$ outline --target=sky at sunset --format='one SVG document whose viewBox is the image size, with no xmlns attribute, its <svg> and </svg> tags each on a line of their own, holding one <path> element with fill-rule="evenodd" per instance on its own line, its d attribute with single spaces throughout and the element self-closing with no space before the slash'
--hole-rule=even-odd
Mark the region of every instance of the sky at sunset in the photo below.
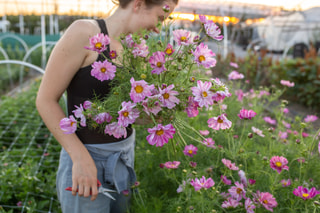
<svg viewBox="0 0 320 213">
<path fill-rule="evenodd" d="M 9 14 L 16 14 L 23 13 L 27 10 L 29 14 L 32 13 L 50 13 L 55 10 L 61 13 L 66 13 L 70 14 L 70 11 L 79 11 L 89 13 L 89 15 L 92 15 L 100 13 L 104 13 L 110 9 L 113 5 L 110 0 L 0 0 L 0 15 Z M 254 0 L 193 0 L 180 0 L 180 2 L 184 1 L 193 2 L 210 2 L 210 4 L 214 5 L 214 2 L 236 2 L 256 4 L 258 3 L 273 6 L 280 6 L 287 9 L 307 9 L 311 7 L 320 6 L 320 0 L 264 0 L 260 1 Z M 53 5 L 57 5 L 56 9 Z"/>
</svg>

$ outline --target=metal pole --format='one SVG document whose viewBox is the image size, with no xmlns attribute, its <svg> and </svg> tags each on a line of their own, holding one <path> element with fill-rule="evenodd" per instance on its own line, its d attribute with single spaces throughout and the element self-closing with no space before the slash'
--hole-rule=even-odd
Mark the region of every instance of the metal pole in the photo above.
<svg viewBox="0 0 320 213">
<path fill-rule="evenodd" d="M 7 16 L 5 15 L 4 14 L 2 18 L 3 24 L 2 29 L 3 27 L 2 31 L 3 33 L 7 32 L 7 23 L 6 25 L 7 21 Z"/>
<path fill-rule="evenodd" d="M 46 36 L 45 21 L 44 8 L 44 4 L 43 0 L 42 1 L 42 7 L 41 24 L 41 33 L 42 49 L 42 58 L 41 65 L 43 69 L 45 68 L 46 64 Z"/>
<path fill-rule="evenodd" d="M 223 58 L 226 59 L 228 52 L 228 36 L 227 27 L 225 21 L 223 21 L 223 29 L 224 33 L 223 46 L 224 44 Z M 223 7 L 220 7 L 220 10 L 222 17 L 226 17 L 224 15 Z"/>
<path fill-rule="evenodd" d="M 23 36 L 24 32 L 24 18 L 22 14 L 20 14 L 19 17 L 19 22 L 20 34 L 22 34 Z"/>
<path fill-rule="evenodd" d="M 53 34 L 54 26 L 53 16 L 51 13 L 49 16 L 49 34 L 52 35 Z"/>
</svg>

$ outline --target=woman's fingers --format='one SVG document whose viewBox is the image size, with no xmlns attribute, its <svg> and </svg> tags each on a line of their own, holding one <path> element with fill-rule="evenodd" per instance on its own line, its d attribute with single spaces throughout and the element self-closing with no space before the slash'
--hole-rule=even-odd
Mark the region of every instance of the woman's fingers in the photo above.
<svg viewBox="0 0 320 213">
<path fill-rule="evenodd" d="M 97 198 L 98 194 L 98 191 L 97 184 L 96 184 L 92 186 L 91 191 L 91 201 L 93 201 Z"/>
<path fill-rule="evenodd" d="M 77 181 L 73 181 L 72 191 L 72 195 L 74 195 L 74 196 L 78 194 L 78 196 L 82 196 L 87 197 L 91 196 L 91 199 L 92 201 L 96 199 L 98 195 L 97 179 L 95 179 L 95 181 L 93 180 L 89 182 L 90 181 L 86 181 L 85 180 L 86 184 L 81 183 L 77 184 L 78 183 Z"/>
</svg>

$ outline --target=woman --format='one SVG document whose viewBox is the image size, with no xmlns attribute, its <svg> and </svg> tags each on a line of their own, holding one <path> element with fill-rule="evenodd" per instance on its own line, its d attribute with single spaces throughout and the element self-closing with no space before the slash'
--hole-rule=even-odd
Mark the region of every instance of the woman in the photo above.
<svg viewBox="0 0 320 213">
<path fill-rule="evenodd" d="M 43 120 L 56 139 L 63 146 L 60 157 L 60 162 L 57 175 L 57 191 L 63 212 L 83 212 L 87 213 L 94 212 L 126 212 L 128 197 L 121 192 L 130 189 L 129 180 L 133 181 L 135 177 L 133 169 L 134 156 L 133 152 L 134 146 L 134 129 L 128 128 L 127 138 L 117 139 L 108 135 L 104 135 L 86 128 L 81 128 L 74 134 L 64 134 L 59 125 L 60 120 L 66 116 L 58 102 L 65 90 L 67 90 L 68 98 L 68 114 L 72 114 L 75 105 L 78 106 L 86 100 L 90 100 L 95 95 L 102 97 L 108 93 L 109 89 L 108 81 L 101 82 L 90 75 L 91 65 L 95 60 L 104 60 L 98 53 L 83 48 L 89 45 L 89 38 L 101 32 L 110 36 L 110 44 L 105 54 L 106 56 L 112 49 L 120 54 L 122 46 L 117 39 L 122 34 L 133 33 L 143 29 L 158 32 L 156 25 L 159 21 L 163 21 L 167 13 L 162 10 L 164 5 L 168 5 L 172 11 L 176 5 L 178 0 L 119 0 L 119 6 L 113 15 L 105 19 L 97 20 L 79 20 L 72 23 L 51 53 L 38 93 L 36 103 L 37 108 Z M 114 189 L 117 193 L 111 193 L 115 201 L 101 193 L 98 193 L 97 178 L 104 188 Z M 72 187 L 72 192 L 64 190 L 68 187 Z"/>
</svg>

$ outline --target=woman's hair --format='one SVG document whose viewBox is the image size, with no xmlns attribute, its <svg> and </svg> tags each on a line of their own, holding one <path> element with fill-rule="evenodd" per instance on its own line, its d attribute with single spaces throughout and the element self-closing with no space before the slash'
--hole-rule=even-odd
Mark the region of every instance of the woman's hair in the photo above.
<svg viewBox="0 0 320 213">
<path fill-rule="evenodd" d="M 144 0 L 146 4 L 147 7 L 151 7 L 155 5 L 162 5 L 164 1 L 173 1 L 177 5 L 179 0 Z M 134 0 L 112 0 L 112 2 L 118 5 L 122 8 L 126 8 L 128 4 L 132 1 Z"/>
</svg>

